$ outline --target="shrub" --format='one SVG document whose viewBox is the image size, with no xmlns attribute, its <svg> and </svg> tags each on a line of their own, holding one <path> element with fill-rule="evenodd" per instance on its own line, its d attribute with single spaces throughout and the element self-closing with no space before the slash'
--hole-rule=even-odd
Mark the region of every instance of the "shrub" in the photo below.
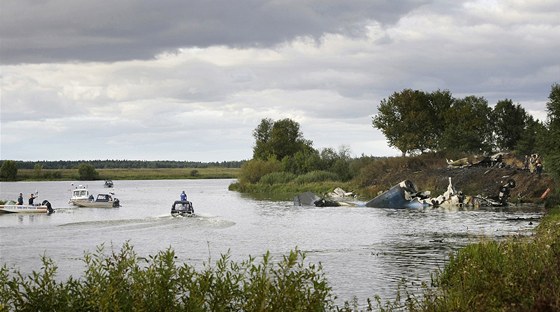
<svg viewBox="0 0 560 312">
<path fill-rule="evenodd" d="M 0 310 L 35 311 L 321 311 L 332 310 L 334 297 L 322 271 L 322 265 L 306 264 L 304 253 L 296 249 L 275 262 L 267 252 L 259 263 L 254 257 L 240 263 L 231 261 L 228 254 L 222 256 L 214 265 L 205 264 L 203 269 L 199 271 L 189 264 L 177 265 L 174 250 L 168 249 L 148 258 L 139 258 L 129 244 L 125 243 L 119 252 L 112 250 L 109 255 L 105 255 L 103 246 L 98 247 L 95 254 L 86 254 L 84 260 L 86 267 L 83 278 L 76 280 L 71 277 L 66 282 L 58 283 L 55 278 L 57 268 L 53 261 L 43 256 L 43 270 L 24 277 L 17 269 L 11 273 L 5 265 L 0 268 Z"/>
<path fill-rule="evenodd" d="M 289 172 L 273 172 L 268 174 L 267 174 L 260 179 L 259 183 L 272 185 L 277 184 L 289 183 L 289 182 L 293 180 L 298 176 L 294 174 Z"/>
<path fill-rule="evenodd" d="M 313 171 L 299 176 L 293 181 L 296 183 L 300 184 L 318 182 L 333 181 L 337 181 L 339 180 L 337 174 L 331 172 L 325 171 Z"/>
<path fill-rule="evenodd" d="M 269 173 L 281 171 L 281 163 L 274 158 L 272 158 L 267 160 L 255 159 L 248 161 L 242 165 L 240 174 L 239 175 L 239 181 L 241 184 L 252 183 L 257 183 L 264 176 Z"/>
<path fill-rule="evenodd" d="M 200 172 L 198 170 L 194 169 L 190 171 L 189 175 L 192 177 L 198 177 L 200 176 Z"/>
</svg>

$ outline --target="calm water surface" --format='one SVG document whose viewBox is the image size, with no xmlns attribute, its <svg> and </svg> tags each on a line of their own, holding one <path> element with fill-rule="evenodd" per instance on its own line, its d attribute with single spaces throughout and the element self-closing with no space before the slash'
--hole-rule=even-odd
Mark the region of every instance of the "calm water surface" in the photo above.
<svg viewBox="0 0 560 312">
<path fill-rule="evenodd" d="M 403 279 L 428 281 L 431 273 L 445 264 L 450 253 L 470 242 L 476 242 L 482 236 L 500 238 L 510 234 L 530 235 L 538 222 L 526 220 L 541 217 L 542 211 L 514 207 L 502 210 L 480 211 L 449 211 L 432 209 L 419 211 L 382 209 L 359 207 L 295 207 L 291 201 L 254 200 L 226 189 L 233 180 L 190 180 L 124 181 L 118 180 L 113 189 L 104 189 L 102 180 L 87 183 L 91 193 L 102 193 L 112 190 L 123 206 L 115 209 L 91 208 L 73 208 L 68 203 L 73 182 L 28 182 L 0 183 L 0 200 L 15 199 L 20 192 L 27 194 L 38 191 L 40 200 L 48 199 L 57 211 L 51 215 L 38 214 L 32 215 L 0 214 L 0 261 L 27 273 L 41 268 L 40 256 L 46 255 L 54 259 L 59 268 L 59 278 L 66 279 L 69 275 L 78 276 L 84 271 L 83 252 L 94 252 L 99 244 L 114 245 L 117 249 L 128 240 L 140 256 L 152 255 L 169 247 L 174 249 L 179 261 L 199 265 L 209 260 L 214 261 L 221 255 L 229 251 L 233 260 L 245 260 L 250 256 L 260 256 L 268 250 L 278 259 L 296 247 L 306 252 L 309 260 L 315 263 L 321 262 L 335 294 L 342 300 L 350 300 L 354 295 L 362 302 L 378 293 L 383 299 L 394 299 L 398 282 Z M 172 218 L 168 212 L 182 190 L 186 191 L 195 208 L 196 218 Z"/>
</svg>

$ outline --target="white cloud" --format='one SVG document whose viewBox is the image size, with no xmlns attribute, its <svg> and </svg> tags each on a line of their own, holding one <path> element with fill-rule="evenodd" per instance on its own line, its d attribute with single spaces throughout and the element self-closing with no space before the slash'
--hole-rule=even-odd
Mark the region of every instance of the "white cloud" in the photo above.
<svg viewBox="0 0 560 312">
<path fill-rule="evenodd" d="M 486 97 L 491 105 L 505 98 L 512 99 L 541 120 L 551 85 L 560 78 L 560 65 L 556 53 L 560 48 L 559 4 L 553 1 L 480 1 L 460 2 L 420 1 L 399 11 L 385 11 L 393 18 L 361 13 L 348 7 L 336 18 L 341 24 L 338 32 L 332 28 L 294 33 L 286 24 L 286 36 L 274 33 L 281 40 L 234 44 L 235 38 L 228 38 L 213 44 L 196 46 L 177 41 L 175 47 L 154 40 L 153 47 L 144 47 L 153 54 L 145 58 L 119 56 L 117 62 L 103 62 L 104 55 L 115 50 L 109 43 L 95 44 L 84 29 L 82 41 L 93 46 L 86 59 L 95 59 L 95 50 L 100 52 L 98 61 L 80 61 L 62 54 L 51 57 L 64 61 L 2 64 L 1 107 L 2 159 L 179 159 L 209 161 L 246 159 L 252 157 L 253 131 L 262 118 L 291 118 L 300 123 L 304 136 L 314 142 L 316 148 L 349 146 L 354 155 L 395 155 L 399 152 L 387 146 L 382 134 L 371 126 L 371 118 L 381 100 L 404 88 L 420 89 L 428 92 L 447 88 L 456 97 L 474 95 Z M 28 30 L 14 31 L 0 33 L 3 39 L 22 40 Z M 24 139 L 42 150 L 41 154 L 21 144 Z M 340 22 L 354 15 L 360 16 L 359 24 Z M 52 21 L 42 20 L 46 34 Z M 72 28 L 57 25 L 56 29 L 72 32 Z M 171 11 L 165 11 L 171 21 L 175 21 Z M 318 19 L 308 28 L 323 24 Z M 363 9 L 360 2 L 348 2 Z M 79 40 L 68 46 L 80 46 Z M 308 9 L 303 11 L 317 19 Z M 70 6 L 69 11 L 80 10 Z"/>
</svg>

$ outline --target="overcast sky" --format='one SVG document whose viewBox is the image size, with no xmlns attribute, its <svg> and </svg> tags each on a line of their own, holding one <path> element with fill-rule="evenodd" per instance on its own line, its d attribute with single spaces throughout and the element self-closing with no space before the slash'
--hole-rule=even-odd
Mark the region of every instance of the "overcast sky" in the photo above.
<svg viewBox="0 0 560 312">
<path fill-rule="evenodd" d="M 491 106 L 504 99 L 511 99 L 542 120 L 546 118 L 546 103 L 553 83 L 560 82 L 560 1 L 514 0 L 503 1 L 409 0 L 405 1 L 347 0 L 130 0 L 110 1 L 88 0 L 1 0 L 0 5 L 1 159 L 28 160 L 82 160 L 105 159 L 219 161 L 251 159 L 254 142 L 252 132 L 264 117 L 279 120 L 287 117 L 300 123 L 302 134 L 318 149 L 348 147 L 354 156 L 367 155 L 379 156 L 400 155 L 399 151 L 388 147 L 382 132 L 372 127 L 371 121 L 381 100 L 406 88 L 425 91 L 448 90 L 457 98 L 472 95 L 485 97 Z"/>
</svg>

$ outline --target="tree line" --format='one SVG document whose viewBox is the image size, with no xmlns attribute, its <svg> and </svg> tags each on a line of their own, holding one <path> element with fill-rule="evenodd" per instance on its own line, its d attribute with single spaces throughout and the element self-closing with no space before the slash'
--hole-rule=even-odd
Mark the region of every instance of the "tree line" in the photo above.
<svg viewBox="0 0 560 312">
<path fill-rule="evenodd" d="M 188 161 L 178 161 L 166 160 L 156 161 L 134 160 L 79 160 L 75 161 L 61 160 L 56 161 L 15 161 L 17 168 L 22 169 L 34 169 L 36 165 L 41 165 L 43 169 L 77 169 L 81 163 L 89 164 L 98 169 L 126 169 L 155 168 L 208 168 L 212 167 L 235 168 L 240 168 L 243 162 L 243 161 L 202 162 Z M 0 163 L 0 167 L 4 161 L 3 159 Z"/>
<path fill-rule="evenodd" d="M 483 97 L 469 96 L 462 98 L 454 98 L 449 90 L 443 91 L 439 90 L 429 93 L 418 90 L 405 89 L 400 92 L 393 93 L 388 99 L 383 99 L 378 107 L 378 114 L 373 117 L 372 122 L 374 127 L 382 131 L 386 137 L 389 145 L 396 148 L 402 152 L 403 156 L 407 154 L 415 154 L 431 151 L 489 152 L 498 150 L 517 151 L 521 154 L 533 153 L 539 144 L 539 140 L 546 129 L 546 125 L 535 119 L 519 104 L 515 104 L 509 99 L 498 101 L 494 108 L 490 107 L 487 100 Z"/>
<path fill-rule="evenodd" d="M 99 169 L 127 169 L 186 168 L 200 169 L 201 168 L 240 168 L 245 161 L 200 162 L 190 161 L 153 161 L 131 160 L 89 160 L 67 161 L 63 160 L 53 161 L 26 161 L 0 160 L 0 180 L 5 181 L 16 181 L 18 169 L 31 169 L 39 172 L 44 169 L 78 169 L 81 177 L 87 180 L 91 180 L 97 177 L 89 172 L 92 170 Z M 53 178 L 60 178 L 60 174 L 55 172 Z M 83 175 L 81 172 L 85 172 Z"/>
<path fill-rule="evenodd" d="M 548 117 L 546 123 L 533 118 L 520 104 L 515 104 L 509 99 L 500 100 L 492 109 L 484 97 L 468 96 L 461 98 L 454 98 L 449 90 L 428 93 L 420 90 L 405 89 L 382 100 L 377 107 L 378 113 L 372 119 L 373 126 L 383 132 L 389 145 L 400 150 L 403 156 L 423 154 L 428 152 L 455 155 L 469 153 L 479 154 L 500 151 L 506 151 L 524 155 L 537 153 L 544 157 L 547 170 L 560 178 L 560 126 L 560 84 L 553 84 L 546 106 Z M 360 170 L 378 158 L 364 156 L 352 159 L 349 148 L 342 146 L 337 150 L 331 148 L 315 149 L 312 142 L 304 137 L 297 122 L 290 119 L 274 120 L 265 117 L 253 131 L 255 142 L 253 149 L 253 158 L 241 167 L 240 184 L 253 183 L 265 180 L 279 182 L 293 180 L 295 176 L 313 173 L 316 179 L 329 179 L 339 181 L 347 181 L 357 176 Z"/>
<path fill-rule="evenodd" d="M 389 145 L 400 150 L 403 155 L 423 153 L 427 151 L 475 153 L 498 151 L 508 151 L 523 155 L 537 153 L 543 156 L 549 168 L 555 171 L 560 177 L 560 143 L 560 85 L 556 82 L 552 87 L 546 104 L 547 120 L 543 122 L 535 119 L 519 104 L 515 104 L 509 99 L 500 100 L 492 109 L 484 97 L 468 96 L 461 98 L 454 98 L 450 92 L 438 90 L 430 93 L 408 89 L 394 93 L 387 99 L 383 99 L 378 107 L 378 114 L 372 118 L 373 126 L 383 132 Z"/>
</svg>

